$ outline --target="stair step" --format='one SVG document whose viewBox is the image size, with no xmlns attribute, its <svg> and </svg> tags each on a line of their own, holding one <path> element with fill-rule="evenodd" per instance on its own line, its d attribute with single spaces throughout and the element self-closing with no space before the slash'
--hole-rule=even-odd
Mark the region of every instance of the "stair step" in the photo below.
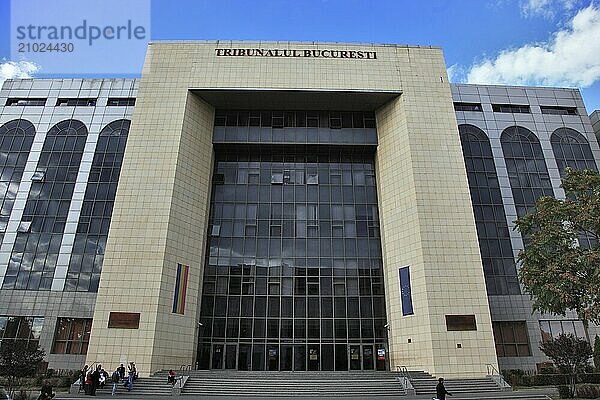
<svg viewBox="0 0 600 400">
<path fill-rule="evenodd" d="M 242 397 L 313 397 L 318 398 L 333 397 L 402 396 L 406 395 L 403 389 L 396 379 L 396 375 L 385 372 L 358 373 L 326 371 L 322 372 L 298 372 L 228 371 L 183 371 L 189 377 L 182 391 L 183 394 Z"/>
</svg>

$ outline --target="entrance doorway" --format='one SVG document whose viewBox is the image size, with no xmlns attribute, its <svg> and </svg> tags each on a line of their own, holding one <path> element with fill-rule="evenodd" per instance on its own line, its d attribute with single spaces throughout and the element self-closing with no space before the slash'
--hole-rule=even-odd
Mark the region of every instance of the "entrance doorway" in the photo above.
<svg viewBox="0 0 600 400">
<path fill-rule="evenodd" d="M 214 344 L 213 346 L 212 357 L 212 369 L 222 369 L 223 367 L 223 361 L 224 345 L 222 344 Z"/>
<path fill-rule="evenodd" d="M 237 345 L 235 344 L 227 344 L 226 346 L 225 361 L 226 359 L 225 365 L 225 369 L 235 369 L 237 368 L 236 364 L 237 356 Z"/>
<path fill-rule="evenodd" d="M 320 348 L 319 344 L 309 344 L 308 347 L 308 370 L 311 371 L 319 371 L 320 369 Z"/>
<path fill-rule="evenodd" d="M 350 370 L 361 370 L 361 346 L 359 345 L 349 345 L 349 358 L 350 362 L 349 367 Z"/>
<path fill-rule="evenodd" d="M 382 371 L 387 370 L 387 353 L 385 344 L 381 343 L 373 344 L 336 344 L 330 343 L 286 344 L 272 343 L 268 344 L 246 343 L 215 343 L 202 348 L 210 351 L 210 358 L 203 357 L 206 362 L 200 368 L 249 370 L 260 371 Z"/>
<path fill-rule="evenodd" d="M 279 346 L 277 345 L 267 345 L 267 369 L 270 371 L 278 371 L 279 369 Z"/>
</svg>

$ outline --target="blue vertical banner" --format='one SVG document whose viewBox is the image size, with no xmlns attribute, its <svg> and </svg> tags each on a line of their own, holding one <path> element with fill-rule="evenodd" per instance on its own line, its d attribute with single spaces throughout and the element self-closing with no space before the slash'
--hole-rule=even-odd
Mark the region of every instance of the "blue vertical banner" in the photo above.
<svg viewBox="0 0 600 400">
<path fill-rule="evenodd" d="M 411 290 L 410 277 L 410 273 L 409 266 L 399 268 L 399 276 L 400 282 L 401 296 L 402 312 L 403 316 L 410 315 L 414 315 L 413 308 Z"/>
</svg>

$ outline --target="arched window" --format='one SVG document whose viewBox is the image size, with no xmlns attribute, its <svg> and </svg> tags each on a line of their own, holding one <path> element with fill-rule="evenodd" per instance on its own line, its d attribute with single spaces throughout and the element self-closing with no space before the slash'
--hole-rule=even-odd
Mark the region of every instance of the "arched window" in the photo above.
<svg viewBox="0 0 600 400">
<path fill-rule="evenodd" d="M 524 216 L 532 209 L 539 198 L 543 196 L 554 196 L 553 190 L 544 157 L 539 140 L 530 130 L 520 126 L 512 126 L 507 128 L 502 132 L 501 141 L 518 218 Z"/>
<path fill-rule="evenodd" d="M 585 137 L 574 129 L 564 127 L 556 130 L 551 136 L 551 142 L 560 175 L 563 176 L 567 167 L 580 170 L 585 169 L 597 170 L 597 168 L 589 143 Z M 582 247 L 591 248 L 595 246 L 596 240 L 590 235 L 582 233 L 579 237 L 579 242 Z"/>
<path fill-rule="evenodd" d="M 458 126 L 468 178 L 484 271 L 488 295 L 520 294 L 520 291 L 513 253 L 496 170 L 489 140 L 485 133 L 480 129 L 472 125 L 463 124 Z"/>
<path fill-rule="evenodd" d="M 588 169 L 597 170 L 597 168 L 589 143 L 584 136 L 575 130 L 570 128 L 563 127 L 558 129 L 551 134 L 551 142 L 556 161 L 558 166 L 561 177 L 563 176 L 566 168 L 570 167 L 574 169 Z"/>
<path fill-rule="evenodd" d="M 100 133 L 88 181 L 68 270 L 64 291 L 84 291 L 97 292 L 116 191 L 130 124 L 129 120 L 122 119 L 110 123 Z"/>
<path fill-rule="evenodd" d="M 21 119 L 17 119 L 5 123 L 0 128 L 0 238 L 0 242 L 2 241 L 10 216 L 25 166 L 35 135 L 35 129 L 32 123 L 26 120 Z"/>
<path fill-rule="evenodd" d="M 51 288 L 52 281 L 73 192 L 87 136 L 87 128 L 82 122 L 75 120 L 65 120 L 56 124 L 48 131 L 33 180 L 4 280 L 3 288 L 12 289 L 47 290 Z"/>
</svg>

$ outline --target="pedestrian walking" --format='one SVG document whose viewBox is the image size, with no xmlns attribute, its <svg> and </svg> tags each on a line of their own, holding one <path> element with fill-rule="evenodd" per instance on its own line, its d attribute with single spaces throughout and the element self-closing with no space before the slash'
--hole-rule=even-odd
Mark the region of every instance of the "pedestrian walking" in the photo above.
<svg viewBox="0 0 600 400">
<path fill-rule="evenodd" d="M 124 380 L 125 379 L 125 375 L 126 369 L 122 363 L 121 363 L 119 367 L 117 369 L 119 373 L 119 376 L 120 380 Z"/>
<path fill-rule="evenodd" d="M 91 379 L 90 396 L 96 396 L 96 391 L 99 385 L 100 378 L 101 372 L 101 365 L 98 365 L 95 370 L 91 373 Z"/>
<path fill-rule="evenodd" d="M 452 394 L 446 390 L 445 386 L 444 385 L 444 378 L 438 378 L 438 383 L 436 387 L 436 399 L 439 400 L 446 400 L 446 394 L 452 396 Z"/>
<path fill-rule="evenodd" d="M 176 381 L 176 374 L 171 368 L 168 373 L 168 383 L 174 386 Z"/>
<path fill-rule="evenodd" d="M 90 366 L 86 365 L 81 369 L 80 374 L 80 379 L 79 377 L 80 382 L 80 386 L 79 390 L 80 392 L 82 391 L 87 394 L 86 390 L 86 386 L 85 388 L 88 372 L 89 367 Z"/>
<path fill-rule="evenodd" d="M 117 388 L 118 383 L 120 379 L 119 367 L 113 373 L 111 377 L 112 387 L 112 396 L 115 396 Z"/>
<path fill-rule="evenodd" d="M 135 377 L 137 374 L 137 370 L 134 362 L 130 362 L 128 366 L 128 384 L 127 388 L 130 392 L 133 388 L 133 381 Z"/>
</svg>

